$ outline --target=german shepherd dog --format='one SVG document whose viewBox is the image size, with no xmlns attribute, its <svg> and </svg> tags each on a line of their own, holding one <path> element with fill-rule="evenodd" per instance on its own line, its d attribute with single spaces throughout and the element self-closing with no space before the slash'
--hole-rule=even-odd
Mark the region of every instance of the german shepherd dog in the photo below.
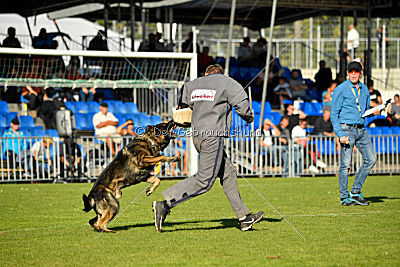
<svg viewBox="0 0 400 267">
<path fill-rule="evenodd" d="M 160 162 L 170 162 L 179 161 L 181 157 L 168 157 L 160 154 L 169 144 L 171 139 L 175 139 L 178 135 L 174 132 L 175 124 L 172 120 L 158 124 L 153 126 L 149 124 L 146 128 L 145 133 L 139 135 L 121 150 L 117 154 L 112 161 L 101 173 L 92 188 L 88 196 L 83 195 L 84 211 L 89 212 L 92 208 L 96 212 L 96 216 L 88 222 L 96 231 L 115 232 L 106 228 L 107 223 L 112 220 L 119 210 L 119 199 L 122 195 L 121 189 L 145 181 L 153 185 L 146 190 L 147 197 L 157 188 L 160 183 L 159 179 L 151 174 L 156 164 Z"/>
</svg>

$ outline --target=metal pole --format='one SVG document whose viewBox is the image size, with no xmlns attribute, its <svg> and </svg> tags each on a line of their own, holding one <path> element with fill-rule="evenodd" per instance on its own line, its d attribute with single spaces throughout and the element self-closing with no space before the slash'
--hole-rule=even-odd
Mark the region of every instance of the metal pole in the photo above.
<svg viewBox="0 0 400 267">
<path fill-rule="evenodd" d="M 169 8 L 169 38 L 170 40 L 169 39 L 171 46 L 173 43 L 173 8 Z"/>
<path fill-rule="evenodd" d="M 69 48 L 67 44 L 63 35 L 61 35 L 62 40 L 67 50 L 69 50 Z M 54 18 L 53 22 L 55 25 L 57 29 L 58 33 L 61 33 L 60 29 L 55 19 Z"/>
<path fill-rule="evenodd" d="M 340 21 L 341 27 L 340 46 L 340 69 L 339 73 L 341 73 L 345 79 L 346 77 L 345 68 L 346 68 L 345 64 L 344 51 L 344 12 L 342 8 L 340 11 Z"/>
<path fill-rule="evenodd" d="M 385 75 L 386 71 L 386 26 L 387 25 L 383 24 L 382 29 L 382 42 L 381 47 L 382 45 L 382 70 Z"/>
<path fill-rule="evenodd" d="M 178 43 L 177 41 L 178 45 L 177 45 L 178 47 L 178 52 L 181 53 L 182 51 L 182 24 L 178 24 Z"/>
<path fill-rule="evenodd" d="M 108 37 L 108 21 L 109 23 L 108 18 L 108 4 L 105 0 L 104 9 L 104 30 L 105 34 L 104 34 L 107 39 Z"/>
<path fill-rule="evenodd" d="M 33 45 L 33 36 L 29 22 L 27 17 L 25 17 L 26 22 L 30 37 L 31 37 L 32 43 L 32 47 Z"/>
<path fill-rule="evenodd" d="M 277 1 L 278 0 L 274 0 L 273 2 L 271 18 L 270 25 L 270 29 L 268 43 L 268 48 L 267 52 L 266 65 L 264 78 L 263 89 L 261 104 L 260 118 L 259 125 L 261 128 L 263 124 L 262 125 L 264 114 L 265 104 L 267 93 L 267 86 L 269 70 L 269 63 L 271 54 L 272 46 L 272 38 L 275 20 Z"/>
<path fill-rule="evenodd" d="M 188 134 L 188 141 L 190 145 L 189 148 L 189 156 L 190 160 L 189 171 L 190 175 L 194 175 L 198 170 L 198 154 L 193 142 L 193 138 L 192 134 Z M 192 27 L 193 37 L 193 56 L 190 62 L 190 80 L 193 80 L 197 78 L 197 56 L 196 52 L 197 34 L 197 30 L 195 26 Z M 192 131 L 191 127 L 189 131 Z"/>
<path fill-rule="evenodd" d="M 145 16 L 145 9 L 143 7 L 143 0 L 140 1 L 141 16 L 142 32 L 142 43 L 145 44 L 146 38 L 146 33 Z"/>
<path fill-rule="evenodd" d="M 371 56 L 371 3 L 372 2 L 368 1 L 368 21 L 367 25 L 368 29 L 368 35 L 367 54 L 367 76 L 366 74 L 367 81 L 371 79 L 371 63 L 372 65 Z"/>
<path fill-rule="evenodd" d="M 310 43 L 310 56 L 309 65 L 310 63 L 309 68 L 312 69 L 313 67 L 313 19 L 311 16 L 310 21 L 310 37 L 309 35 Z"/>
<path fill-rule="evenodd" d="M 321 28 L 319 24 L 317 27 L 317 63 L 318 65 L 321 59 Z"/>
<path fill-rule="evenodd" d="M 130 21 L 131 25 L 131 51 L 136 51 L 134 50 L 135 38 L 135 9 L 134 0 L 130 0 L 130 13 L 131 17 Z"/>
<path fill-rule="evenodd" d="M 192 41 L 193 49 L 193 53 L 196 53 L 200 51 L 197 51 L 197 30 L 195 26 L 192 26 L 193 39 Z M 197 78 L 197 73 L 196 76 Z"/>
<path fill-rule="evenodd" d="M 228 36 L 227 52 L 226 57 L 225 72 L 223 73 L 227 76 L 229 76 L 229 67 L 230 63 L 231 49 L 232 37 L 234 20 L 236 7 L 236 0 L 232 0 L 231 9 L 230 20 Z"/>
</svg>

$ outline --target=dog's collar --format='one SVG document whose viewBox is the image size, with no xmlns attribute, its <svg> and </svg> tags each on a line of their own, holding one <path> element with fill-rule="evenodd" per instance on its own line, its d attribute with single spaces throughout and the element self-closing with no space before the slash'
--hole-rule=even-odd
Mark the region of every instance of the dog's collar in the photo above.
<svg viewBox="0 0 400 267">
<path fill-rule="evenodd" d="M 140 139 L 143 139 L 149 142 L 152 149 L 153 149 L 153 153 L 156 153 L 160 151 L 160 149 L 159 145 L 154 142 L 154 140 L 153 140 L 146 135 L 144 134 L 139 136 Z"/>
</svg>

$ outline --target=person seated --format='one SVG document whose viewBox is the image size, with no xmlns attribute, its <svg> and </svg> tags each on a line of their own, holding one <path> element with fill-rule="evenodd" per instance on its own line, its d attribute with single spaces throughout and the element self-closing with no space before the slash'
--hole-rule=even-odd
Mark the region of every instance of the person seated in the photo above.
<svg viewBox="0 0 400 267">
<path fill-rule="evenodd" d="M 320 159 L 321 157 L 318 150 L 316 146 L 311 143 L 310 144 L 311 138 L 307 137 L 307 133 L 305 129 L 307 125 L 307 120 L 305 119 L 301 119 L 298 125 L 293 128 L 291 134 L 291 139 L 292 137 L 294 143 L 304 148 L 304 158 L 308 157 L 309 160 L 303 162 L 310 162 L 309 170 L 315 174 L 319 173 L 319 169 L 317 167 L 321 168 L 325 168 L 327 167 L 325 163 Z"/>
<path fill-rule="evenodd" d="M 308 88 L 308 87 L 300 77 L 299 74 L 299 70 L 295 69 L 292 71 L 291 79 L 289 81 L 290 86 L 292 91 L 292 95 L 295 99 L 299 98 L 305 101 L 310 101 L 313 99 L 308 96 L 307 97 L 306 91 Z"/>
<path fill-rule="evenodd" d="M 277 146 L 278 145 L 281 152 L 281 159 L 283 162 L 283 168 L 285 173 L 288 173 L 288 167 L 289 157 L 288 148 L 289 142 L 291 135 L 289 128 L 289 119 L 287 116 L 283 116 L 280 121 L 279 126 L 278 124 L 278 129 L 280 133 Z"/>
<path fill-rule="evenodd" d="M 319 63 L 319 67 L 320 67 L 314 78 L 315 80 L 315 85 L 317 90 L 321 92 L 325 91 L 330 85 L 332 81 L 332 72 L 330 68 L 326 68 L 326 62 L 323 60 L 322 59 Z"/>
<path fill-rule="evenodd" d="M 78 178 L 82 176 L 82 153 L 80 148 L 78 144 L 74 142 L 73 138 L 65 138 L 63 142 L 60 147 L 60 171 L 61 177 L 68 177 L 70 171 L 72 176 L 76 176 L 75 175 L 77 171 Z"/>
<path fill-rule="evenodd" d="M 109 137 L 117 137 L 119 136 L 116 130 L 116 126 L 118 125 L 118 119 L 110 112 L 108 112 L 108 103 L 102 103 L 99 108 L 101 110 L 93 116 L 93 123 L 95 130 L 95 136 L 100 137 L 106 137 L 106 143 L 107 147 L 111 152 L 112 156 L 116 155 L 115 142 Z"/>
<path fill-rule="evenodd" d="M 243 41 L 240 45 L 237 52 L 238 56 L 239 66 L 246 67 L 251 67 L 254 65 L 252 60 L 254 56 L 253 55 L 252 50 L 250 46 L 250 39 L 249 37 L 245 37 L 244 36 Z"/>
<path fill-rule="evenodd" d="M 392 125 L 395 126 L 400 126 L 400 107 L 399 94 L 396 94 L 394 97 L 394 103 L 393 103 L 388 106 L 388 111 L 387 109 L 388 114 L 390 114 L 392 121 Z"/>
<path fill-rule="evenodd" d="M 71 38 L 68 34 L 61 32 L 57 32 L 47 33 L 46 29 L 41 27 L 39 35 L 33 38 L 32 44 L 33 48 L 40 49 L 51 49 L 52 47 L 52 42 L 54 38 L 58 36 L 62 36 L 66 37 L 71 40 Z"/>
<path fill-rule="evenodd" d="M 368 80 L 367 83 L 368 88 L 370 95 L 370 107 L 372 108 L 382 104 L 383 103 L 382 99 L 381 94 L 379 91 L 374 89 L 374 81 L 372 80 Z"/>
<path fill-rule="evenodd" d="M 261 137 L 260 144 L 264 149 L 262 150 L 266 153 L 263 155 L 264 161 L 264 163 L 267 163 L 267 159 L 269 155 L 270 159 L 270 160 L 274 167 L 278 167 L 278 159 L 276 141 L 279 140 L 272 137 L 275 136 L 280 136 L 281 134 L 278 128 L 274 125 L 270 119 L 265 119 L 263 125 L 263 127 L 261 131 L 257 130 L 261 132 Z"/>
<path fill-rule="evenodd" d="M 137 133 L 133 131 L 134 127 L 134 123 L 132 119 L 128 119 L 128 120 L 119 126 L 116 130 L 117 133 L 122 136 L 137 136 Z"/>
<path fill-rule="evenodd" d="M 148 38 L 146 41 L 141 43 L 138 50 L 140 52 L 157 52 L 157 46 L 156 37 L 154 33 L 149 33 Z"/>
<path fill-rule="evenodd" d="M 332 102 L 332 96 L 334 91 L 338 84 L 338 82 L 336 81 L 332 81 L 334 82 L 331 82 L 328 88 L 322 93 L 323 105 L 324 106 L 331 106 Z"/>
<path fill-rule="evenodd" d="M 155 34 L 156 50 L 158 52 L 163 52 L 167 50 L 167 46 L 163 45 L 165 44 L 161 42 L 162 37 L 162 33 L 158 32 Z"/>
<path fill-rule="evenodd" d="M 306 118 L 306 114 L 303 111 L 296 108 L 295 108 L 293 104 L 289 104 L 287 107 L 285 115 L 289 120 L 289 126 L 288 126 L 290 133 L 295 126 L 299 125 L 299 121 L 300 119 L 304 119 Z"/>
<path fill-rule="evenodd" d="M 199 76 L 203 76 L 207 67 L 212 64 L 213 64 L 213 59 L 209 54 L 209 47 L 203 47 L 203 51 L 198 55 L 199 74 L 203 74 Z"/>
<path fill-rule="evenodd" d="M 109 51 L 107 40 L 102 36 L 105 36 L 105 32 L 101 30 L 100 29 L 97 33 L 97 35 L 90 41 L 89 46 L 87 49 L 88 50 L 101 51 Z"/>
<path fill-rule="evenodd" d="M 21 137 L 25 136 L 23 132 L 19 128 L 19 122 L 18 118 L 13 118 L 10 123 L 10 126 L 3 134 L 4 139 L 2 140 L 3 152 L 7 160 L 6 167 L 8 163 L 8 165 L 11 169 L 15 167 L 17 162 L 22 162 L 20 161 L 21 153 L 27 148 L 26 139 L 9 139 L 7 138 Z"/>
<path fill-rule="evenodd" d="M 261 37 L 261 38 L 258 39 L 256 43 L 253 47 L 252 52 L 254 60 L 254 63 L 256 67 L 261 67 L 265 66 L 266 62 L 267 50 L 266 43 L 267 43 L 265 39 Z"/>
<path fill-rule="evenodd" d="M 84 80 L 88 78 L 80 74 L 80 61 L 79 57 L 75 56 L 72 56 L 68 65 L 66 68 L 66 71 L 65 78 L 71 80 Z M 82 87 L 79 91 L 79 100 L 83 102 L 93 101 L 96 97 L 96 88 L 92 87 L 88 89 L 87 87 Z"/>
<path fill-rule="evenodd" d="M 286 99 L 290 99 L 292 98 L 292 94 L 290 86 L 286 81 L 287 80 L 283 77 L 279 77 L 279 83 L 273 90 L 275 94 L 279 96 L 280 104 L 281 109 L 284 110 L 283 100 Z"/>
<path fill-rule="evenodd" d="M 41 140 L 36 141 L 32 146 L 31 149 L 31 155 L 33 159 L 33 174 L 39 174 L 39 176 L 41 176 L 43 171 L 45 171 L 46 172 L 45 177 L 49 177 L 47 176 L 52 172 L 53 168 L 53 161 L 51 157 L 51 148 L 53 143 L 52 139 L 47 137 Z"/>
<path fill-rule="evenodd" d="M 333 126 L 330 120 L 330 108 L 323 108 L 323 115 L 317 118 L 316 122 L 315 120 L 314 128 L 311 134 L 314 135 L 334 136 L 335 136 L 334 129 L 333 131 Z"/>
<path fill-rule="evenodd" d="M 8 35 L 3 41 L 3 43 L 2 47 L 17 48 L 21 48 L 21 45 L 19 41 L 15 36 L 16 36 L 16 29 L 13 27 L 9 27 L 7 31 Z"/>
<path fill-rule="evenodd" d="M 189 32 L 188 34 L 188 38 L 182 44 L 181 49 L 182 47 L 182 52 L 187 53 L 192 53 L 193 51 L 193 32 Z M 196 52 L 198 53 L 200 52 L 200 48 L 198 44 L 196 44 Z"/>
</svg>

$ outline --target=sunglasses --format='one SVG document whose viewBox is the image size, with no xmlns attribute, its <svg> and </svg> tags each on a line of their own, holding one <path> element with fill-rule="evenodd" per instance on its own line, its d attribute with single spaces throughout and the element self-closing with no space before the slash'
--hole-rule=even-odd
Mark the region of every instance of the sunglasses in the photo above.
<svg viewBox="0 0 400 267">
<path fill-rule="evenodd" d="M 357 74 L 360 74 L 360 71 L 356 70 L 352 70 L 347 73 L 354 75 Z"/>
</svg>

